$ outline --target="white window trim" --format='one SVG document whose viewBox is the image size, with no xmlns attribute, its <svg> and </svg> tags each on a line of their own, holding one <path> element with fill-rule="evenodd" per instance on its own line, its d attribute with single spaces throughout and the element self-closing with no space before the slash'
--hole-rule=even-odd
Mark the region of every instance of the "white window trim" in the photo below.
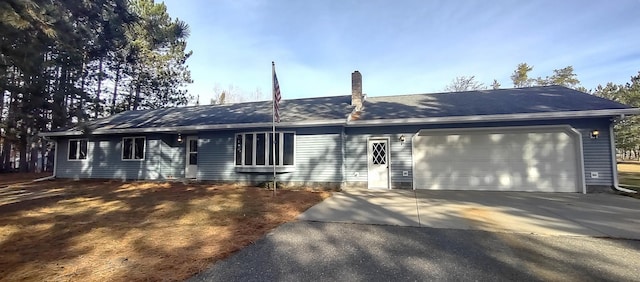
<svg viewBox="0 0 640 282">
<path fill-rule="evenodd" d="M 265 139 L 269 141 L 269 136 L 274 132 L 268 131 L 257 131 L 255 132 L 246 132 L 236 133 L 234 136 L 234 152 L 233 163 L 235 168 L 270 168 L 274 166 L 269 163 L 269 151 L 272 147 L 270 143 L 265 145 L 265 165 L 256 165 L 257 149 L 256 145 L 257 141 L 256 134 L 265 134 Z M 297 141 L 296 132 L 292 131 L 275 131 L 280 137 L 281 142 L 278 143 L 280 165 L 276 165 L 276 168 L 293 168 L 296 164 L 296 149 Z M 285 133 L 293 134 L 293 163 L 290 165 L 283 165 L 284 159 L 284 142 L 282 142 Z M 245 159 L 246 135 L 248 135 L 253 133 L 252 144 L 252 165 L 244 165 Z M 242 140 L 241 165 L 236 164 L 237 154 L 238 154 L 237 147 L 237 140 L 238 136 L 242 136 Z"/>
<path fill-rule="evenodd" d="M 75 162 L 76 161 L 85 161 L 89 159 L 89 144 L 88 139 L 84 138 L 80 139 L 70 139 L 68 140 L 67 155 L 67 161 Z M 87 151 L 84 159 L 77 158 L 75 159 L 70 159 L 69 156 L 69 151 L 71 147 L 70 144 L 73 141 L 79 141 L 77 142 L 86 141 L 87 143 Z M 80 149 L 81 147 L 79 142 L 78 145 L 76 149 L 76 156 L 79 157 L 80 155 Z"/>
<path fill-rule="evenodd" d="M 146 158 L 146 150 L 148 146 L 146 141 L 146 137 L 142 136 L 135 136 L 131 137 L 122 137 L 121 142 L 121 147 L 120 145 L 121 151 L 121 161 L 144 161 Z M 144 141 L 143 158 L 139 159 L 131 158 L 133 159 L 125 159 L 124 156 L 124 140 L 127 139 L 133 139 L 132 146 L 132 158 L 134 154 L 135 156 L 135 139 L 139 139 L 137 138 L 142 138 Z"/>
</svg>

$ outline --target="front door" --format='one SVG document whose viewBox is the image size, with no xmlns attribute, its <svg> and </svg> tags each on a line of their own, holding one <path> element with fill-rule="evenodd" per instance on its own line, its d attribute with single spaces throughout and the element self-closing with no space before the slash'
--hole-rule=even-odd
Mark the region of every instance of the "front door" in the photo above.
<svg viewBox="0 0 640 282">
<path fill-rule="evenodd" d="M 197 155 L 198 149 L 198 140 L 197 136 L 191 136 L 186 138 L 186 161 L 185 178 L 197 178 L 197 165 L 198 159 Z"/>
<path fill-rule="evenodd" d="M 389 160 L 388 143 L 389 143 L 388 139 L 369 139 L 368 144 L 368 189 L 389 189 Z"/>
</svg>

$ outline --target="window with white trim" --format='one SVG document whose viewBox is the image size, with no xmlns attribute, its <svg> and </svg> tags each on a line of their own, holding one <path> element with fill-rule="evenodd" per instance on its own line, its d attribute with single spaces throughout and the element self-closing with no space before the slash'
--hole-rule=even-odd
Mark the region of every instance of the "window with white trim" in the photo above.
<svg viewBox="0 0 640 282">
<path fill-rule="evenodd" d="M 235 139 L 235 165 L 238 166 L 264 167 L 273 166 L 274 147 L 272 142 L 273 136 L 273 132 L 254 132 L 250 133 L 244 133 L 236 134 Z M 291 132 L 275 132 L 275 165 L 280 167 L 285 166 L 294 166 L 295 155 L 295 133 Z"/>
<path fill-rule="evenodd" d="M 68 149 L 68 160 L 82 160 L 87 159 L 87 155 L 88 147 L 87 139 L 71 139 L 69 140 Z"/>
<path fill-rule="evenodd" d="M 144 137 L 123 137 L 122 140 L 122 160 L 144 160 L 145 156 L 145 152 L 146 138 Z"/>
</svg>

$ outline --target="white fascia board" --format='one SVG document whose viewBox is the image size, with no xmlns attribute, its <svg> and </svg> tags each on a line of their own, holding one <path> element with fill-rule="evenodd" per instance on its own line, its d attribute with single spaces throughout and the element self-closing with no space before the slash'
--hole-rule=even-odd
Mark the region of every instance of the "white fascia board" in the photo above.
<svg viewBox="0 0 640 282">
<path fill-rule="evenodd" d="M 543 119 L 558 119 L 631 115 L 640 114 L 640 108 L 631 108 L 627 109 L 620 109 L 577 111 L 551 112 L 541 113 L 506 114 L 490 115 L 457 116 L 424 118 L 390 119 L 346 121 L 347 119 L 320 120 L 305 122 L 288 122 L 278 123 L 276 127 L 300 127 L 343 126 L 352 127 L 392 125 L 423 124 L 475 123 L 484 122 L 521 121 Z M 164 127 L 131 128 L 115 129 L 99 129 L 90 133 L 96 135 L 109 134 L 148 133 L 185 132 L 191 131 L 221 130 L 251 128 L 262 127 L 272 127 L 271 121 L 264 123 L 252 123 L 186 126 Z M 80 131 L 76 130 L 71 131 L 49 132 L 39 133 L 39 136 L 51 137 L 68 136 L 76 136 L 84 134 Z"/>
<path fill-rule="evenodd" d="M 496 122 L 509 121 L 520 121 L 546 119 L 588 118 L 589 117 L 601 117 L 627 115 L 633 115 L 640 114 L 640 108 L 632 108 L 628 109 L 597 110 L 581 111 L 571 111 L 557 112 L 535 113 L 509 114 L 489 115 L 458 116 L 423 118 L 389 119 L 353 121 L 348 122 L 345 126 L 352 127 L 391 125 L 424 124 L 439 124 L 462 123 Z"/>
<path fill-rule="evenodd" d="M 92 135 L 139 133 L 170 133 L 187 132 L 211 130 L 218 130 L 241 129 L 248 128 L 271 127 L 272 123 L 269 122 L 265 123 L 253 123 L 231 124 L 207 125 L 182 126 L 164 127 L 129 128 L 118 129 L 116 128 L 104 129 L 98 129 L 91 131 Z M 337 119 L 335 120 L 323 120 L 304 122 L 285 122 L 277 123 L 275 127 L 313 127 L 328 126 L 345 125 L 345 119 Z M 80 131 L 76 130 L 71 131 L 49 132 L 38 133 L 41 136 L 51 137 L 68 136 L 75 136 L 84 134 Z"/>
<path fill-rule="evenodd" d="M 42 132 L 38 133 L 38 136 L 45 137 L 50 137 L 69 136 L 77 136 L 82 135 L 82 132 L 80 131 L 60 131 L 58 132 Z"/>
</svg>

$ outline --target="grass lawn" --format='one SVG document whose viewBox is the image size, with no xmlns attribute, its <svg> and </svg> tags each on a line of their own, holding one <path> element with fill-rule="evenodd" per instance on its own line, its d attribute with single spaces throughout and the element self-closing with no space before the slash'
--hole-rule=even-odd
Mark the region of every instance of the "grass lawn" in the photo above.
<svg viewBox="0 0 640 282">
<path fill-rule="evenodd" d="M 36 195 L 44 193 L 51 196 L 13 203 L 0 204 L 0 281 L 28 280 L 33 281 L 100 281 L 183 280 L 201 271 L 211 264 L 254 242 L 279 225 L 293 220 L 297 215 L 330 195 L 330 192 L 296 191 L 279 191 L 276 197 L 264 189 L 239 187 L 224 185 L 145 182 L 128 182 L 88 180 L 84 181 L 59 180 L 29 183 L 8 180 L 0 173 L 0 197 L 14 190 Z"/>
<path fill-rule="evenodd" d="M 640 162 L 619 162 L 617 167 L 618 169 L 619 183 L 627 188 L 636 190 L 640 192 Z"/>
</svg>

